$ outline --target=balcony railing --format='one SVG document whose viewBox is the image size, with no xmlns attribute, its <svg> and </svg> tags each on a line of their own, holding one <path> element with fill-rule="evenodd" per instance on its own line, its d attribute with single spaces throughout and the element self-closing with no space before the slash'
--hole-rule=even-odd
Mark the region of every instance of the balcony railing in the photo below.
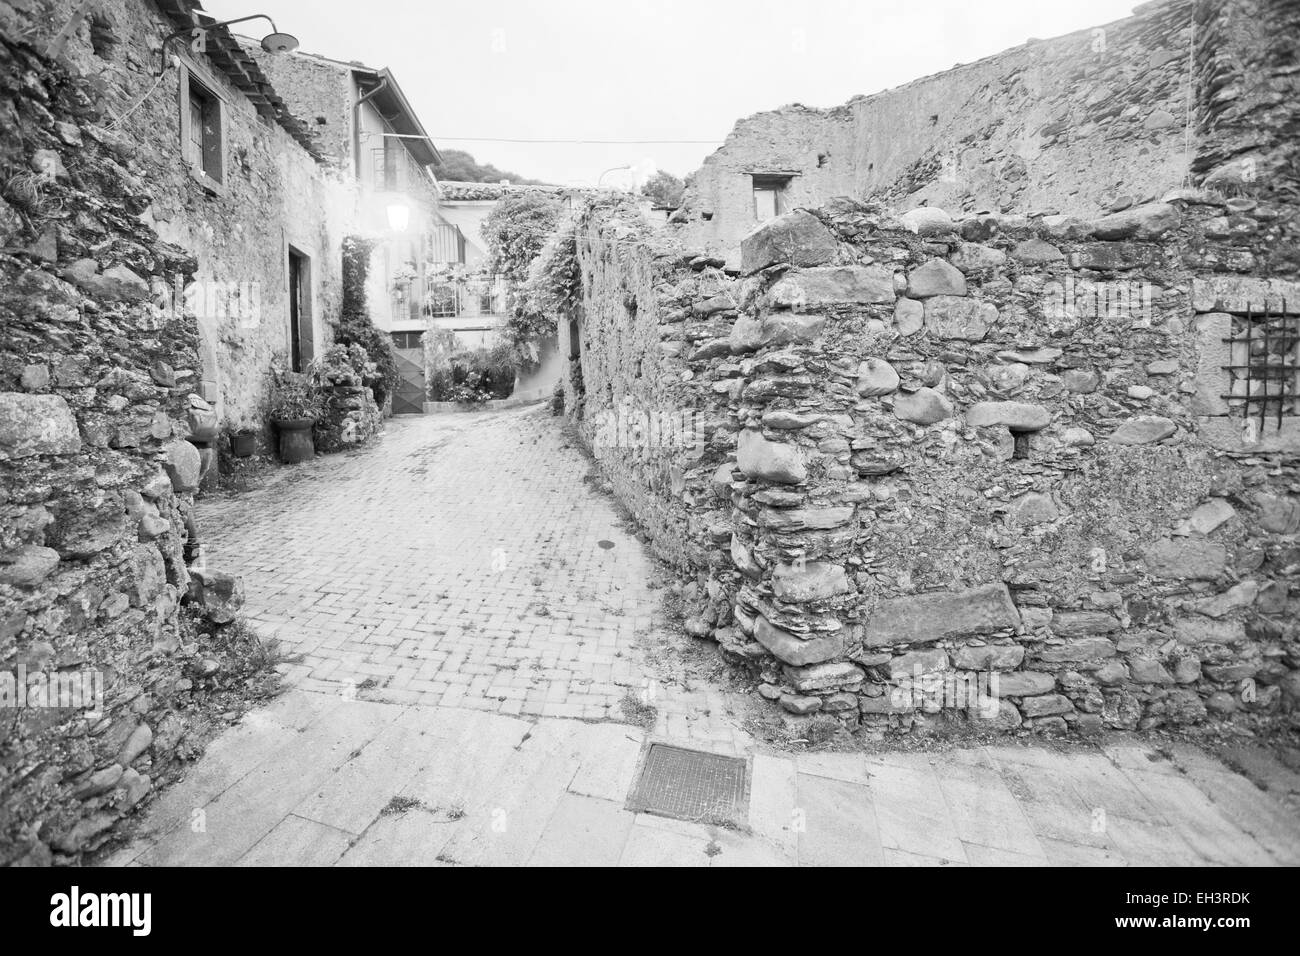
<svg viewBox="0 0 1300 956">
<path fill-rule="evenodd" d="M 387 192 L 407 192 L 415 185 L 428 182 L 427 176 L 406 150 L 399 146 L 390 146 L 371 148 L 371 180 L 376 190 Z"/>
<path fill-rule="evenodd" d="M 507 284 L 503 277 L 495 275 L 462 277 L 458 278 L 443 275 L 431 277 L 427 284 L 424 300 L 424 313 L 430 317 L 451 318 L 464 318 L 497 316 L 505 313 Z"/>
</svg>

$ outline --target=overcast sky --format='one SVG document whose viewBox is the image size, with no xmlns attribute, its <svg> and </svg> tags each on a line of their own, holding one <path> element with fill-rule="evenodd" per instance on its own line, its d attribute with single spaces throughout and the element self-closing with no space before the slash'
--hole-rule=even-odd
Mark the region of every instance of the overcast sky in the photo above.
<svg viewBox="0 0 1300 956">
<path fill-rule="evenodd" d="M 479 161 L 558 184 L 593 183 L 610 167 L 651 163 L 680 176 L 695 170 L 741 117 L 789 103 L 831 106 L 1018 45 L 1031 37 L 1045 38 L 1127 17 L 1136 0 L 987 0 L 784 0 L 442 0 L 438 3 L 391 0 L 203 0 L 206 11 L 223 20 L 262 11 L 274 17 L 280 30 L 297 35 L 303 50 L 392 70 L 438 147 L 469 150 Z M 582 145 L 476 142 L 452 137 L 581 140 L 708 140 L 711 144 Z M 261 36 L 258 20 L 235 27 L 241 34 Z"/>
</svg>

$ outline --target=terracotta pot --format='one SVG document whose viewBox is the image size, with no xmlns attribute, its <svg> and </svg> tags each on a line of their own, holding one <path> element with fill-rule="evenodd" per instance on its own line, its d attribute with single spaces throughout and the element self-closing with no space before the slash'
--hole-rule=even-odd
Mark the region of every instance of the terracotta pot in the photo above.
<svg viewBox="0 0 1300 956">
<path fill-rule="evenodd" d="M 248 457 L 254 454 L 256 450 L 257 436 L 254 431 L 233 433 L 230 437 L 230 446 L 232 456 L 240 458 Z"/>
<path fill-rule="evenodd" d="M 279 432 L 279 447 L 281 461 L 286 464 L 297 464 L 314 458 L 314 446 L 311 427 L 316 423 L 314 418 L 292 420 L 276 420 L 275 424 Z"/>
</svg>

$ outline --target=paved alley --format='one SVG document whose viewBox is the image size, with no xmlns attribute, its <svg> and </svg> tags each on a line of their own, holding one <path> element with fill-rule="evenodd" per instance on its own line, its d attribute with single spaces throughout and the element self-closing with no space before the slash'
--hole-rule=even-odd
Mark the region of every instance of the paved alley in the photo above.
<svg viewBox="0 0 1300 956">
<path fill-rule="evenodd" d="M 661 626 L 651 561 L 608 500 L 584 482 L 588 463 L 543 408 L 395 420 L 381 442 L 358 453 L 315 462 L 260 491 L 204 504 L 208 561 L 244 574 L 249 621 L 304 658 L 286 669 L 290 690 L 219 737 L 188 775 L 147 808 L 135 841 L 107 861 L 115 865 L 513 865 L 1011 865 L 1294 864 L 1300 861 L 1300 825 L 1283 803 L 1192 747 L 1158 753 L 1151 744 L 1112 743 L 1101 749 L 1006 745 L 930 752 L 786 753 L 759 744 L 744 731 L 745 697 L 673 678 L 646 650 L 646 638 Z M 742 758 L 747 767 L 747 809 L 741 819 L 676 820 L 627 808 L 627 801 L 650 742 L 669 742 Z M 655 706 L 648 728 L 630 723 L 622 702 L 630 695 Z"/>
</svg>

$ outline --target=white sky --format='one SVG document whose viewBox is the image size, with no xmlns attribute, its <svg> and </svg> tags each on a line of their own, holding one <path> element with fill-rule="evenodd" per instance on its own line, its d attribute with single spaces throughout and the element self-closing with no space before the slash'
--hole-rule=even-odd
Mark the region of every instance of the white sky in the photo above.
<svg viewBox="0 0 1300 956">
<path fill-rule="evenodd" d="M 437 3 L 387 0 L 203 0 L 206 11 L 225 20 L 260 11 L 274 17 L 280 29 L 298 36 L 304 51 L 391 68 L 437 146 L 469 150 L 479 161 L 556 184 L 593 183 L 610 167 L 651 162 L 680 176 L 696 169 L 715 145 L 565 145 L 461 141 L 450 137 L 611 140 L 712 140 L 719 145 L 738 118 L 790 103 L 829 107 L 1024 43 L 1127 17 L 1137 0 L 988 0 L 802 0 L 441 0 Z M 244 35 L 261 36 L 264 20 L 236 26 Z"/>
</svg>

